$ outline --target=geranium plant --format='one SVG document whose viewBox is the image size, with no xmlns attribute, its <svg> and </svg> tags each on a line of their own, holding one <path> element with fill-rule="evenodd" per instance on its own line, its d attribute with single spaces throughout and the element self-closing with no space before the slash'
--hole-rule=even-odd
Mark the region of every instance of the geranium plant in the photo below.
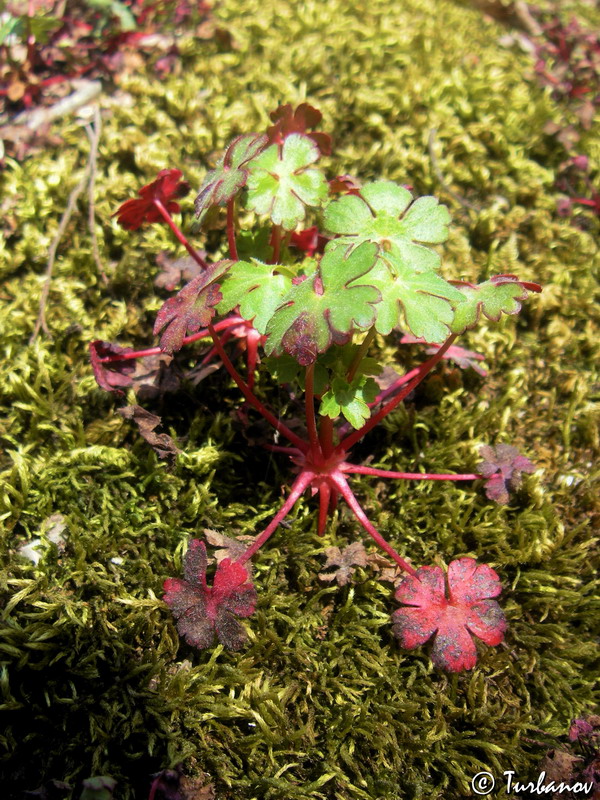
<svg viewBox="0 0 600 800">
<path fill-rule="evenodd" d="M 345 501 L 363 528 L 406 576 L 397 588 L 396 600 L 409 606 L 395 611 L 393 630 L 405 647 L 415 647 L 435 635 L 433 656 L 436 663 L 451 671 L 473 667 L 477 657 L 471 634 L 492 645 L 502 641 L 506 623 L 495 597 L 501 592 L 498 576 L 490 567 L 465 557 L 449 564 L 447 581 L 440 566 L 415 568 L 374 528 L 348 482 L 353 473 L 392 479 L 466 481 L 488 476 L 500 501 L 532 464 L 514 452 L 486 449 L 483 473 L 442 474 L 389 471 L 354 462 L 351 449 L 410 395 L 442 358 L 452 357 L 467 368 L 482 358 L 453 344 L 458 336 L 476 325 L 482 316 L 497 322 L 503 314 L 517 314 L 528 294 L 541 288 L 512 274 L 495 275 L 479 284 L 442 277 L 437 246 L 447 238 L 450 214 L 433 196 L 415 198 L 409 189 L 386 179 L 362 184 L 346 175 L 328 181 L 318 161 L 331 147 L 330 138 L 316 129 L 322 118 L 318 111 L 303 103 L 296 111 L 285 105 L 270 115 L 274 124 L 265 134 L 251 133 L 235 137 L 214 170 L 208 173 L 196 199 L 195 210 L 201 221 L 212 208 L 225 207 L 228 257 L 212 263 L 191 245 L 172 216 L 187 188 L 178 169 L 165 170 L 116 212 L 119 222 L 131 230 L 152 222 L 166 222 L 197 265 L 198 273 L 160 308 L 153 332 L 160 337 L 158 347 L 140 352 L 99 341 L 91 345 L 92 365 L 102 388 L 121 393 L 132 381 L 132 360 L 146 355 L 173 354 L 186 345 L 204 339 L 212 340 L 210 356 L 218 357 L 248 404 L 277 431 L 277 442 L 264 442 L 264 446 L 291 459 L 295 475 L 288 496 L 272 520 L 245 550 L 238 549 L 218 564 L 211 587 L 206 583 L 207 557 L 204 542 L 192 540 L 185 561 L 185 580 L 168 579 L 165 600 L 177 618 L 179 631 L 191 645 L 206 647 L 216 638 L 233 650 L 244 644 L 243 628 L 235 616 L 250 616 L 256 600 L 249 564 L 305 492 L 318 496 L 317 529 L 321 535 L 340 498 Z M 409 343 L 426 343 L 430 356 L 419 366 L 382 384 L 378 343 L 396 329 L 403 329 Z M 304 423 L 289 424 L 253 390 L 257 367 L 261 386 L 268 377 L 303 399 Z M 245 340 L 248 364 L 245 376 L 236 368 L 225 344 L 233 336 Z M 237 223 L 241 206 L 246 221 L 254 211 L 257 230 Z"/>
</svg>

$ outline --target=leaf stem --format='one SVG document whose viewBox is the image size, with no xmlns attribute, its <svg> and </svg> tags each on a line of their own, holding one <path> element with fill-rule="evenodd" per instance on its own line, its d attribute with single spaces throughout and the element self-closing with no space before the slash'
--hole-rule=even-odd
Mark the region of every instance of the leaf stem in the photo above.
<svg viewBox="0 0 600 800">
<path fill-rule="evenodd" d="M 254 541 L 241 557 L 237 562 L 243 564 L 253 557 L 255 554 L 270 537 L 301 496 L 315 476 L 312 472 L 302 471 L 295 480 L 292 486 L 288 497 L 279 511 L 264 530 Z"/>
<path fill-rule="evenodd" d="M 229 255 L 231 259 L 237 261 L 238 257 L 235 230 L 235 197 L 234 197 L 227 201 L 227 233 L 229 249 Z"/>
<path fill-rule="evenodd" d="M 452 334 L 433 356 L 422 364 L 414 378 L 392 399 L 387 403 L 359 429 L 353 432 L 339 443 L 337 449 L 341 451 L 346 452 L 383 419 L 396 408 L 398 404 L 416 388 L 431 370 L 438 363 L 457 337 L 457 334 Z"/>
<path fill-rule="evenodd" d="M 376 529 L 368 519 L 365 513 L 354 495 L 343 474 L 339 471 L 336 471 L 331 474 L 331 479 L 342 495 L 358 520 L 379 546 L 406 572 L 413 577 L 418 578 L 416 570 L 396 552 Z"/>
<path fill-rule="evenodd" d="M 324 481 L 321 484 L 319 488 L 319 510 L 317 532 L 319 536 L 323 535 L 325 530 L 331 499 L 331 489 L 328 483 Z"/>
<path fill-rule="evenodd" d="M 327 416 L 323 416 L 320 421 L 319 430 L 319 436 L 322 452 L 325 459 L 326 459 L 333 453 L 334 447 L 333 439 L 334 429 L 334 420 Z"/>
<path fill-rule="evenodd" d="M 348 383 L 352 383 L 360 364 L 367 352 L 376 335 L 375 325 L 368 332 L 359 347 L 349 368 L 346 379 Z"/>
<path fill-rule="evenodd" d="M 314 457 L 320 454 L 321 450 L 316 425 L 314 405 L 314 362 L 306 366 L 305 381 L 305 405 L 306 421 L 309 440 L 311 450 Z"/>
<path fill-rule="evenodd" d="M 156 355 L 163 353 L 160 347 L 154 347 L 152 348 L 107 356 L 100 359 L 100 363 L 106 363 L 130 360 L 141 357 Z M 235 327 L 245 321 L 240 317 L 230 317 L 219 322 L 214 325 L 214 330 L 219 331 L 224 330 L 230 327 Z M 209 337 L 210 333 L 208 329 L 204 329 L 194 334 L 184 337 L 182 341 L 182 345 L 186 345 L 198 340 Z"/>
<path fill-rule="evenodd" d="M 340 471 L 351 474 L 361 474 L 389 478 L 427 480 L 443 480 L 460 481 L 475 480 L 484 476 L 477 474 L 448 474 L 426 473 L 409 473 L 392 471 L 347 463 L 341 463 L 339 466 Z"/>
<path fill-rule="evenodd" d="M 269 263 L 272 264 L 277 264 L 279 260 L 280 255 L 281 243 L 281 227 L 278 225 L 274 225 L 272 232 L 271 239 L 271 244 L 273 248 L 272 256 Z"/>
<path fill-rule="evenodd" d="M 235 368 L 224 349 L 221 343 L 215 327 L 211 324 L 208 329 L 212 337 L 216 349 L 226 369 L 250 405 L 254 407 L 271 425 L 304 453 L 308 451 L 309 447 L 305 441 L 295 434 L 283 423 L 278 420 L 261 402 L 248 387 Z"/>
<path fill-rule="evenodd" d="M 178 227 L 173 220 L 171 216 L 161 201 L 155 198 L 153 202 L 155 206 L 172 231 L 175 236 L 178 240 L 185 248 L 189 254 L 204 271 L 209 267 L 207 263 L 192 246 Z"/>
</svg>

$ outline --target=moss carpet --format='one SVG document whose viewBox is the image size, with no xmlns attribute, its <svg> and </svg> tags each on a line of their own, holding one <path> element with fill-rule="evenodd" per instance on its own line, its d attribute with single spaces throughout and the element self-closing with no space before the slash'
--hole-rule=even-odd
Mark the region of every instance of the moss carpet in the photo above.
<svg viewBox="0 0 600 800">
<path fill-rule="evenodd" d="M 0 484 L 2 616 L 0 622 L 0 762 L 4 797 L 15 797 L 53 778 L 71 783 L 102 773 L 117 779 L 117 800 L 147 797 L 150 773 L 181 763 L 190 775 L 206 773 L 220 800 L 397 800 L 471 797 L 470 779 L 481 769 L 536 777 L 543 750 L 536 741 L 564 736 L 572 718 L 598 708 L 598 495 L 598 221 L 588 214 L 587 231 L 556 215 L 555 172 L 566 154 L 543 126 L 561 114 L 550 94 L 531 79 L 531 56 L 500 41 L 506 30 L 467 6 L 441 0 L 290 2 L 286 0 L 224 0 L 215 12 L 236 46 L 183 39 L 180 65 L 163 81 L 133 70 L 101 98 L 103 125 L 96 182 L 96 228 L 109 285 L 100 280 L 93 255 L 84 194 L 59 248 L 46 311 L 52 338 L 41 335 L 30 345 L 49 249 L 70 193 L 87 163 L 89 144 L 80 122 L 67 118 L 53 128 L 65 141 L 19 163 L 9 160 L 0 175 L 4 240 L 0 244 Z M 391 634 L 392 589 L 367 569 L 357 571 L 353 585 L 339 588 L 319 582 L 324 547 L 365 537 L 344 508 L 322 540 L 316 535 L 316 508 L 305 498 L 256 560 L 257 614 L 249 620 L 250 647 L 240 653 L 192 651 L 181 642 L 161 597 L 163 579 L 179 574 L 186 541 L 208 528 L 234 535 L 254 534 L 277 508 L 290 477 L 285 461 L 248 446 L 235 412 L 240 396 L 222 373 L 145 407 L 158 414 L 183 450 L 171 470 L 116 412 L 119 403 L 96 387 L 88 361 L 86 344 L 94 337 L 137 347 L 151 342 L 152 318 L 166 295 L 153 287 L 159 250 L 176 251 L 166 227 L 155 225 L 130 235 L 109 218 L 117 206 L 164 167 L 179 167 L 195 187 L 233 134 L 265 127 L 272 107 L 306 100 L 319 107 L 336 142 L 329 172 L 409 182 L 418 194 L 434 193 L 450 206 L 454 222 L 443 255 L 444 275 L 476 280 L 504 271 L 545 285 L 519 317 L 481 326 L 459 342 L 487 355 L 488 379 L 446 368 L 432 377 L 411 405 L 396 411 L 355 453 L 386 469 L 472 471 L 481 443 L 515 443 L 539 468 L 510 507 L 493 506 L 478 486 L 384 484 L 368 478 L 353 482 L 375 525 L 414 563 L 445 563 L 467 554 L 494 566 L 506 586 L 502 600 L 510 625 L 504 647 L 482 649 L 476 669 L 454 677 L 432 669 L 426 649 L 401 652 Z M 578 145 L 597 171 L 600 160 L 600 131 L 597 120 Z M 37 536 L 43 540 L 37 565 L 19 551 Z M 213 259 L 225 248 L 218 230 L 205 243 Z M 47 539 L 58 521 L 65 524 L 60 548 Z M 473 209 L 460 204 L 440 185 L 439 174 Z M 183 226 L 193 225 L 190 203 Z M 593 23 L 593 8 L 579 9 Z"/>
</svg>

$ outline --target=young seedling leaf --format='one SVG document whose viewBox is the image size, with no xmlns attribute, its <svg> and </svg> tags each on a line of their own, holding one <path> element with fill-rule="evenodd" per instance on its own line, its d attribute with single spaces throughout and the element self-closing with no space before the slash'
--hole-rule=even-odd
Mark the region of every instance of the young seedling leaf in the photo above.
<svg viewBox="0 0 600 800">
<path fill-rule="evenodd" d="M 325 570 L 331 567 L 337 567 L 333 572 L 323 572 L 319 573 L 319 578 L 324 581 L 329 582 L 336 581 L 340 587 L 349 583 L 355 570 L 355 566 L 365 567 L 367 564 L 367 554 L 361 542 L 355 542 L 340 550 L 338 547 L 330 547 L 325 550 L 327 558 L 323 568 Z"/>
<path fill-rule="evenodd" d="M 265 264 L 253 258 L 252 263 L 242 261 L 234 262 L 220 287 L 222 299 L 217 308 L 219 313 L 226 313 L 239 306 L 239 313 L 245 319 L 253 323 L 254 328 L 262 334 L 266 333 L 266 325 L 292 284 L 291 277 L 279 272 L 280 267 Z"/>
<path fill-rule="evenodd" d="M 196 216 L 202 219 L 210 207 L 225 204 L 234 197 L 245 186 L 248 176 L 248 163 L 264 149 L 268 142 L 267 136 L 251 133 L 238 136 L 231 142 L 215 169 L 207 173 L 195 201 Z"/>
<path fill-rule="evenodd" d="M 376 245 L 365 243 L 346 258 L 340 248 L 324 255 L 316 272 L 305 280 L 291 288 L 267 325 L 267 342 L 265 348 L 267 355 L 288 353 L 304 366 L 314 362 L 318 354 L 326 351 L 332 343 L 343 344 L 348 341 L 353 331 L 369 329 L 375 320 L 375 306 L 381 299 L 381 293 L 374 286 L 368 285 L 351 286 L 352 282 L 366 275 L 372 269 L 376 256 Z"/>
<path fill-rule="evenodd" d="M 420 272 L 439 269 L 440 257 L 435 251 L 424 245 L 444 242 L 448 238 L 449 211 L 433 197 L 427 196 L 414 200 L 410 191 L 390 181 L 378 181 L 364 185 L 358 194 L 348 194 L 330 202 L 324 211 L 324 225 L 327 231 L 340 235 L 326 249 L 341 246 L 353 248 L 366 241 L 375 242 L 382 251 L 388 251 L 394 246 L 401 261 L 410 269 Z"/>
<path fill-rule="evenodd" d="M 208 587 L 206 579 L 207 557 L 205 543 L 199 540 L 191 540 L 184 562 L 184 579 L 167 579 L 164 584 L 164 600 L 175 616 L 179 633 L 192 646 L 202 649 L 212 646 L 216 634 L 220 643 L 230 650 L 239 650 L 246 641 L 246 633 L 236 617 L 248 617 L 255 611 L 256 592 L 249 578 L 248 570 L 241 564 L 228 558 L 223 559 L 217 566 L 212 587 Z"/>
<path fill-rule="evenodd" d="M 487 480 L 485 484 L 485 490 L 488 498 L 504 505 L 508 503 L 510 492 L 518 490 L 522 482 L 522 473 L 533 473 L 536 469 L 535 465 L 527 458 L 519 453 L 518 449 L 510 445 L 500 444 L 495 447 L 489 446 L 480 447 L 479 453 L 485 460 L 478 465 L 477 469 Z"/>
<path fill-rule="evenodd" d="M 300 104 L 295 111 L 290 103 L 280 106 L 268 115 L 275 124 L 267 129 L 267 133 L 270 143 L 282 144 L 288 136 L 295 133 L 302 134 L 306 133 L 315 143 L 323 155 L 330 155 L 332 147 L 331 137 L 327 134 L 322 132 L 307 132 L 311 129 L 315 129 L 322 119 L 322 115 L 320 111 L 306 103 Z"/>
<path fill-rule="evenodd" d="M 381 292 L 382 302 L 377 306 L 376 331 L 385 335 L 400 324 L 409 329 L 414 336 L 436 343 L 445 341 L 450 334 L 450 325 L 454 317 L 453 305 L 464 300 L 461 292 L 433 271 L 416 272 L 406 264 L 395 245 L 392 250 L 379 257 L 375 266 L 366 277 L 357 280 L 351 285 L 357 285 L 364 282 L 376 287 Z"/>
<path fill-rule="evenodd" d="M 96 381 L 102 389 L 124 395 L 122 389 L 132 385 L 133 381 L 132 376 L 136 368 L 134 359 L 104 361 L 103 359 L 126 354 L 132 352 L 132 348 L 125 348 L 100 340 L 96 340 L 90 343 L 90 361 Z"/>
<path fill-rule="evenodd" d="M 361 375 L 355 377 L 351 384 L 338 376 L 333 379 L 330 389 L 323 395 L 318 414 L 335 419 L 341 414 L 355 429 L 359 429 L 371 415 L 368 404 L 374 401 L 379 392 L 379 385 L 372 379 Z"/>
<path fill-rule="evenodd" d="M 320 158 L 318 147 L 307 136 L 300 134 L 290 134 L 281 147 L 275 144 L 269 147 L 249 164 L 248 189 L 247 206 L 260 215 L 269 215 L 273 223 L 281 226 L 288 231 L 294 230 L 305 218 L 307 206 L 317 206 L 326 198 L 328 191 L 327 182 L 320 170 L 309 167 Z"/>
<path fill-rule="evenodd" d="M 167 434 L 163 433 L 161 434 L 155 433 L 155 429 L 160 425 L 162 421 L 160 416 L 154 415 L 138 405 L 133 405 L 118 409 L 118 413 L 125 419 L 133 420 L 137 425 L 141 435 L 161 459 L 168 459 L 173 463 L 176 456 L 180 451 L 171 437 Z"/>
<path fill-rule="evenodd" d="M 538 284 L 520 281 L 516 275 L 502 274 L 493 277 L 479 285 L 467 284 L 455 284 L 463 296 L 463 301 L 456 305 L 454 319 L 451 325 L 451 330 L 455 333 L 459 334 L 476 326 L 482 313 L 489 319 L 493 321 L 498 321 L 503 313 L 509 315 L 518 314 L 521 309 L 521 302 L 527 298 L 529 291 L 540 292 L 541 288 Z"/>
<path fill-rule="evenodd" d="M 413 649 L 423 644 L 435 635 L 431 657 L 434 664 L 452 673 L 473 668 L 478 658 L 472 634 L 489 645 L 498 645 L 503 639 L 507 624 L 503 613 L 497 602 L 492 599 L 500 594 L 502 588 L 497 573 L 487 565 L 478 565 L 473 558 L 460 558 L 449 565 L 447 578 L 448 590 L 447 595 L 443 571 L 440 567 L 423 567 L 417 570 L 417 577 L 407 576 L 399 585 L 395 595 L 396 599 L 406 605 L 393 613 L 393 631 L 403 648 Z"/>
<path fill-rule="evenodd" d="M 170 354 L 181 348 L 185 335 L 197 332 L 209 324 L 214 314 L 214 308 L 222 298 L 216 281 L 225 274 L 233 262 L 229 260 L 223 260 L 212 265 L 191 281 L 173 297 L 168 299 L 159 310 L 154 327 L 155 336 L 164 329 L 159 345 L 163 351 Z"/>
</svg>

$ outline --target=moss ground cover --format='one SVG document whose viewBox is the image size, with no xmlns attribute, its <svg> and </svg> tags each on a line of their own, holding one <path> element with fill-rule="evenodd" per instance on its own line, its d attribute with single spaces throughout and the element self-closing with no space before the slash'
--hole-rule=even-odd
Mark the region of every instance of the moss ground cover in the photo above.
<svg viewBox="0 0 600 800">
<path fill-rule="evenodd" d="M 2 575 L 0 637 L 3 781 L 15 797 L 53 777 L 73 784 L 95 773 L 117 778 L 116 798 L 147 797 L 150 772 L 182 762 L 189 774 L 207 772 L 219 798 L 451 798 L 472 795 L 468 781 L 480 769 L 534 776 L 543 749 L 531 739 L 564 735 L 572 717 L 591 711 L 598 704 L 598 421 L 598 223 L 591 215 L 585 232 L 557 216 L 554 177 L 565 152 L 541 130 L 558 112 L 547 91 L 524 79 L 531 59 L 498 43 L 505 30 L 473 10 L 450 2 L 265 3 L 225 1 L 216 13 L 235 38 L 233 50 L 212 42 L 183 42 L 181 68 L 160 83 L 148 75 L 124 75 L 115 94 L 102 98 L 103 127 L 96 183 L 97 232 L 110 286 L 98 277 L 83 203 L 59 249 L 46 315 L 53 336 L 27 344 L 35 323 L 47 253 L 70 192 L 86 162 L 89 146 L 80 124 L 67 120 L 59 127 L 65 146 L 7 166 L 0 176 L 5 240 L 0 246 L 0 344 Z M 320 540 L 314 510 L 306 499 L 255 562 L 260 599 L 248 649 L 234 655 L 219 648 L 200 654 L 181 643 L 161 595 L 163 578 L 180 574 L 185 541 L 209 528 L 237 535 L 253 534 L 275 513 L 290 476 L 286 463 L 247 444 L 235 410 L 240 395 L 224 374 L 147 405 L 178 440 L 182 452 L 172 470 L 158 460 L 93 380 L 86 345 L 94 337 L 142 347 L 165 295 L 153 288 L 157 251 L 174 249 L 167 229 L 155 226 L 133 236 L 108 220 L 118 204 L 166 167 L 176 166 L 198 187 L 212 165 L 204 154 L 219 151 L 237 132 L 263 128 L 280 100 L 317 104 L 336 140 L 330 172 L 396 180 L 447 202 L 453 215 L 450 240 L 442 252 L 446 275 L 477 281 L 501 271 L 544 283 L 544 293 L 517 318 L 476 329 L 464 344 L 488 355 L 488 378 L 446 369 L 433 375 L 411 404 L 394 412 L 368 442 L 377 466 L 389 469 L 459 470 L 477 461 L 477 444 L 511 442 L 540 467 L 510 507 L 494 507 L 476 487 L 355 482 L 374 525 L 421 564 L 469 555 L 487 561 L 504 577 L 503 603 L 510 624 L 505 647 L 485 651 L 474 671 L 451 677 L 433 670 L 426 651 L 406 654 L 396 647 L 389 626 L 389 589 L 368 569 L 358 569 L 353 584 L 340 589 L 318 582 L 325 546 L 346 544 L 362 533 L 344 508 Z M 50 516 L 64 515 L 63 545 L 45 544 L 37 565 L 18 553 L 35 536 L 47 543 Z M 599 164 L 598 124 L 583 135 L 579 148 Z M 216 230 L 206 241 L 214 260 L 225 253 L 226 239 Z M 462 206 L 439 185 L 439 174 L 473 208 Z"/>
</svg>

